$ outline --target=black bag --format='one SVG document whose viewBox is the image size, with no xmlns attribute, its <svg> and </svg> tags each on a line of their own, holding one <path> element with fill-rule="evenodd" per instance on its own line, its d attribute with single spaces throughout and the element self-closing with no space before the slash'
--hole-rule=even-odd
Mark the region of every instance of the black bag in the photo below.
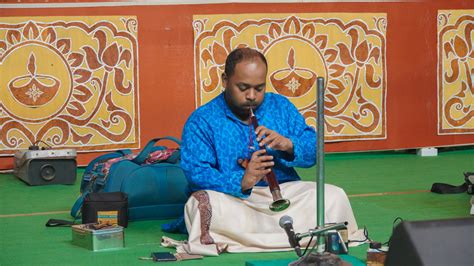
<svg viewBox="0 0 474 266">
<path fill-rule="evenodd" d="M 128 198 L 126 193 L 120 192 L 99 192 L 95 193 L 88 193 L 85 197 L 81 210 L 82 214 L 82 224 L 91 223 L 102 223 L 117 224 L 126 228 L 128 224 Z"/>
<path fill-rule="evenodd" d="M 432 185 L 431 192 L 437 193 L 440 194 L 451 194 L 467 192 L 469 194 L 474 194 L 474 172 L 465 172 L 464 175 L 464 183 L 458 186 L 442 183 L 435 183 Z"/>
</svg>

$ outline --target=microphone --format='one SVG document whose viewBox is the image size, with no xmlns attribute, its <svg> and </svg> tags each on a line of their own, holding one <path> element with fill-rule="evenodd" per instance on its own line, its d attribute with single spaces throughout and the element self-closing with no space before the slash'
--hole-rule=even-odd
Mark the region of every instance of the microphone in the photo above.
<svg viewBox="0 0 474 266">
<path fill-rule="evenodd" d="M 280 227 L 284 229 L 288 237 L 289 242 L 291 247 L 294 248 L 295 251 L 299 258 L 300 256 L 301 258 L 301 251 L 299 241 L 295 235 L 295 233 L 293 227 L 293 219 L 289 216 L 285 215 L 280 218 L 279 223 Z"/>
</svg>

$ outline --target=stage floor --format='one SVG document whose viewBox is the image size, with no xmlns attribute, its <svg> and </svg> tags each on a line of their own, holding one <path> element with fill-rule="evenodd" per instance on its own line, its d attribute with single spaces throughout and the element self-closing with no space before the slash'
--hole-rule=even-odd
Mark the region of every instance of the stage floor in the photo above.
<svg viewBox="0 0 474 266">
<path fill-rule="evenodd" d="M 412 151 L 330 154 L 326 155 L 326 182 L 342 187 L 348 194 L 360 228 L 366 227 L 370 238 L 375 241 L 386 242 L 391 234 L 394 220 L 398 217 L 408 221 L 464 217 L 469 216 L 471 195 L 465 194 L 440 195 L 429 192 L 433 182 L 440 182 L 458 185 L 463 183 L 463 172 L 474 171 L 474 149 L 440 149 L 438 157 L 419 157 Z M 172 251 L 160 246 L 160 240 L 163 233 L 159 226 L 168 221 L 147 221 L 131 222 L 125 232 L 125 248 L 118 250 L 93 252 L 71 244 L 71 227 L 47 228 L 45 224 L 49 218 L 70 219 L 69 210 L 79 193 L 79 187 L 83 169 L 79 169 L 75 185 L 55 185 L 30 187 L 11 174 L 0 174 L 0 265 L 145 265 L 153 262 L 139 260 L 139 257 L 149 256 L 151 252 Z M 278 260 L 292 261 L 297 259 L 294 252 L 223 254 L 218 257 L 207 257 L 203 259 L 173 263 L 187 265 L 243 265 L 247 262 Z M 349 249 L 349 254 L 364 263 L 366 259 L 367 244 Z M 298 170 L 303 180 L 316 180 L 316 167 Z M 176 239 L 186 239 L 185 235 L 165 234 Z"/>
</svg>

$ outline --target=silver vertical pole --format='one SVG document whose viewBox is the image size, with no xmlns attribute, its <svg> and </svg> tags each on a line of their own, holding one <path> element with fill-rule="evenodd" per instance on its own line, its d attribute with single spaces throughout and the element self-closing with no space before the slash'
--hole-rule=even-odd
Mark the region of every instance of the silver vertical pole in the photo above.
<svg viewBox="0 0 474 266">
<path fill-rule="evenodd" d="M 317 175 L 317 226 L 321 227 L 325 225 L 324 213 L 325 209 L 324 202 L 324 186 L 325 182 L 324 163 L 324 77 L 318 77 L 317 80 L 317 170 L 318 168 Z"/>
</svg>

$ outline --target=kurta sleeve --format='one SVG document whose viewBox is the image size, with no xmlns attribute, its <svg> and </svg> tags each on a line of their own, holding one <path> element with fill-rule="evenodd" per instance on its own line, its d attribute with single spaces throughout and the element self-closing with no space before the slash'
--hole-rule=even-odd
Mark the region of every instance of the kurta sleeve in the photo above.
<svg viewBox="0 0 474 266">
<path fill-rule="evenodd" d="M 221 172 L 218 168 L 219 164 L 213 142 L 214 141 L 212 128 L 204 119 L 196 115 L 192 115 L 187 122 L 183 131 L 183 139 L 181 147 L 182 151 L 182 160 L 181 165 L 190 184 L 191 191 L 204 190 L 212 190 L 232 195 L 241 198 L 246 198 L 251 194 L 251 189 L 243 193 L 241 189 L 241 182 L 244 174 L 244 170 L 230 171 Z"/>
<path fill-rule="evenodd" d="M 284 98 L 282 105 L 287 113 L 288 132 L 286 137 L 287 137 L 292 141 L 294 148 L 294 156 L 280 156 L 280 162 L 287 167 L 310 167 L 314 165 L 316 161 L 316 133 L 314 129 L 306 124 L 304 118 L 290 101 Z"/>
</svg>

